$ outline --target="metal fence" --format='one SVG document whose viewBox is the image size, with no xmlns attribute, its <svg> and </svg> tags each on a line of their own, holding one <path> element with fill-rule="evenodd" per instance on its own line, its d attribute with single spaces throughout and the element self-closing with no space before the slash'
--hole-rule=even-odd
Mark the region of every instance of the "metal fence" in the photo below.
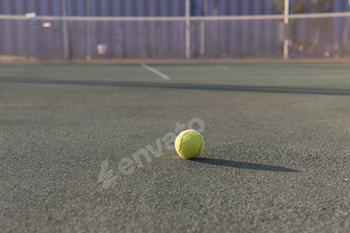
<svg viewBox="0 0 350 233">
<path fill-rule="evenodd" d="M 69 59 L 76 60 L 89 59 L 164 59 L 168 58 L 181 59 L 188 57 L 193 58 L 265 58 L 272 57 L 283 58 L 283 41 L 287 38 L 289 42 L 289 57 L 337 57 L 349 55 L 349 16 L 345 13 L 333 13 L 324 17 L 291 17 L 289 25 L 284 25 L 282 16 L 277 15 L 273 16 L 197 17 L 186 18 L 182 17 L 106 17 L 102 18 L 94 17 L 35 17 L 31 18 L 5 17 L 0 17 L 0 59 L 39 60 L 43 61 Z"/>
</svg>

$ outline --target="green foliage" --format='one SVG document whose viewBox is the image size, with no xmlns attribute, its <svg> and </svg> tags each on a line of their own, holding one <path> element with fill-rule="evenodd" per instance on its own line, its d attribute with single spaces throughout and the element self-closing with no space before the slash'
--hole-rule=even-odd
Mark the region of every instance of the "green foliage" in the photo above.
<svg viewBox="0 0 350 233">
<path fill-rule="evenodd" d="M 292 7 L 293 11 L 293 13 L 299 14 L 308 12 L 307 11 L 307 5 L 306 3 L 301 1 L 298 1 L 296 2 L 295 3 Z"/>
<path fill-rule="evenodd" d="M 312 0 L 312 6 L 315 12 L 319 13 L 324 12 L 332 12 L 333 8 L 334 0 Z M 308 9 L 307 8 L 308 6 L 307 1 L 303 0 L 298 0 L 291 3 L 290 1 L 290 8 L 292 11 L 292 13 L 297 14 L 306 13 Z M 276 9 L 279 14 L 284 14 L 284 0 L 273 0 L 275 4 Z"/>
<path fill-rule="evenodd" d="M 312 4 L 315 11 L 315 12 L 319 13 L 326 12 L 332 12 L 333 10 L 333 8 L 334 0 L 312 0 Z"/>
<path fill-rule="evenodd" d="M 299 14 L 302 13 L 306 13 L 307 11 L 307 5 L 306 1 L 300 0 L 298 0 L 296 1 L 290 5 L 290 9 L 291 8 L 293 13 Z M 276 8 L 277 12 L 280 14 L 284 14 L 284 0 L 274 0 L 274 1 Z"/>
<path fill-rule="evenodd" d="M 280 14 L 284 14 L 284 0 L 273 0 L 275 4 L 277 12 Z"/>
<path fill-rule="evenodd" d="M 330 36 L 331 18 L 324 19 L 311 19 L 311 31 L 313 35 L 313 42 L 317 44 L 320 32 L 324 40 L 328 41 Z M 333 8 L 334 0 L 311 0 L 313 12 L 319 13 L 328 12 L 332 12 Z M 308 13 L 308 5 L 306 0 L 298 0 L 290 2 L 290 6 L 291 12 L 289 13 L 297 14 Z M 290 27 L 292 37 L 291 40 L 295 41 L 296 32 L 300 19 L 295 19 L 290 22 Z M 284 14 L 284 4 L 285 0 L 273 0 L 277 11 L 280 14 Z"/>
</svg>

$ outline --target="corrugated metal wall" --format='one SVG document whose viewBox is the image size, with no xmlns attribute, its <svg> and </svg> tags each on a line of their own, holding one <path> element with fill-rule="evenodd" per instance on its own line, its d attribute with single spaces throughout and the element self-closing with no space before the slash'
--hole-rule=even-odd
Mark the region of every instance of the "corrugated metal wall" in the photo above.
<svg viewBox="0 0 350 233">
<path fill-rule="evenodd" d="M 185 16 L 185 0 L 66 0 L 67 15 L 74 16 L 161 16 Z M 206 2 L 208 9 L 205 15 L 231 15 L 233 11 L 237 15 L 270 14 L 274 12 L 273 7 L 272 0 L 191 0 L 191 15 L 204 15 L 203 6 Z M 61 0 L 0 0 L 0 14 L 23 15 L 29 12 L 36 12 L 37 15 L 61 15 Z"/>
<path fill-rule="evenodd" d="M 108 57 L 112 58 L 139 57 L 185 57 L 185 22 L 90 22 L 68 22 L 69 53 L 71 58 L 76 59 L 84 58 L 88 55 L 98 57 L 96 46 L 100 43 L 106 43 L 108 47 Z M 281 48 L 279 20 L 250 20 L 252 21 L 191 22 L 191 57 L 234 57 L 257 56 L 281 56 Z M 63 46 L 62 21 L 51 21 L 51 28 L 42 28 L 42 21 L 36 20 L 25 21 L 17 20 L 0 20 L 0 54 L 33 56 L 42 59 L 63 58 Z M 68 16 L 185 16 L 185 0 L 65 0 L 66 6 L 66 12 Z M 272 0 L 191 0 L 191 16 L 208 15 L 251 15 L 276 14 Z M 23 15 L 34 11 L 37 15 L 62 15 L 61 0 L 0 0 L 0 14 Z M 331 42 L 336 43 L 344 41 L 344 33 L 348 27 L 347 18 L 333 19 L 331 30 Z M 299 40 L 311 40 L 310 23 L 306 21 L 298 24 L 297 32 L 295 38 Z M 334 0 L 334 11 L 349 11 L 348 0 Z M 92 54 L 87 54 L 90 49 Z"/>
<path fill-rule="evenodd" d="M 185 15 L 185 0 L 66 0 L 67 15 L 74 16 L 159 16 L 181 16 Z M 191 15 L 232 15 L 233 12 L 236 15 L 273 14 L 277 12 L 274 9 L 273 0 L 191 0 Z M 61 15 L 61 0 L 0 0 L 0 14 L 23 15 L 29 12 L 35 12 L 39 15 Z M 334 12 L 349 11 L 349 4 L 348 0 L 334 0 Z M 207 13 L 203 11 L 205 3 L 208 7 Z M 290 0 L 291 5 L 298 0 Z M 303 0 L 309 2 L 311 7 L 311 0 Z M 311 8 L 307 12 L 312 12 Z M 89 5 L 90 10 L 86 6 Z"/>
<path fill-rule="evenodd" d="M 66 0 L 66 5 L 67 15 L 72 16 L 166 16 L 164 15 L 172 16 L 185 15 L 185 6 L 183 0 L 104 0 Z M 29 12 L 36 12 L 37 15 L 61 15 L 61 0 L 0 0 L 0 14 L 10 14 L 23 15 Z"/>
</svg>

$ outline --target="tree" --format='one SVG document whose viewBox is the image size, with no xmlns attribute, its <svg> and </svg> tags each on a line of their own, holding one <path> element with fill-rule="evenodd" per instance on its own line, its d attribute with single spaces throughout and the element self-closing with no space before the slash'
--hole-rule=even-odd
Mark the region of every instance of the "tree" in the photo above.
<svg viewBox="0 0 350 233">
<path fill-rule="evenodd" d="M 290 1 L 290 7 L 291 13 L 299 14 L 308 12 L 307 11 L 307 2 L 303 0 L 298 0 L 294 1 Z M 273 0 L 275 4 L 276 9 L 279 14 L 284 14 L 284 4 L 285 0 Z"/>
<path fill-rule="evenodd" d="M 333 12 L 333 8 L 334 0 L 312 0 L 312 5 L 316 13 Z"/>
<path fill-rule="evenodd" d="M 313 36 L 313 42 L 318 44 L 318 40 L 320 32 L 322 32 L 323 38 L 326 41 L 328 41 L 330 37 L 330 31 L 332 19 L 330 18 L 321 18 L 317 19 L 318 18 L 311 20 L 311 29 Z M 333 12 L 333 8 L 334 0 L 312 0 L 312 5 L 315 13 L 318 13 Z"/>
<path fill-rule="evenodd" d="M 299 14 L 306 13 L 307 11 L 307 2 L 303 0 L 297 0 L 295 1 L 290 1 L 290 9 L 291 13 Z M 296 33 L 297 27 L 300 21 L 300 19 L 293 19 L 290 23 L 291 33 L 291 37 L 292 41 L 295 41 L 296 37 Z M 276 9 L 279 14 L 284 14 L 284 4 L 285 0 L 274 0 L 275 5 Z"/>
<path fill-rule="evenodd" d="M 318 13 L 333 12 L 333 8 L 334 0 L 312 0 L 310 5 L 310 1 L 304 0 L 290 0 L 290 13 L 299 14 L 310 12 Z M 319 43 L 319 39 L 320 33 L 323 37 L 323 41 L 329 41 L 330 35 L 330 31 L 332 20 L 331 18 L 316 18 L 310 20 L 310 26 L 311 26 L 310 30 L 313 38 L 312 43 L 311 50 L 315 49 Z M 290 21 L 290 29 L 292 42 L 297 42 L 297 29 L 298 25 L 302 19 L 294 19 Z M 284 4 L 285 0 L 273 0 L 275 4 L 276 9 L 279 14 L 284 14 Z"/>
</svg>

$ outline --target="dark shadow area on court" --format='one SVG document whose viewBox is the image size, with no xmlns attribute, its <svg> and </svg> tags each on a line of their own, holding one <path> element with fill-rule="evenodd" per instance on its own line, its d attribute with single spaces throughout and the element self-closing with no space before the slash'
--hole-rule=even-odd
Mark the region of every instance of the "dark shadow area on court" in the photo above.
<svg viewBox="0 0 350 233">
<path fill-rule="evenodd" d="M 269 171 L 284 172 L 299 172 L 301 171 L 289 168 L 276 166 L 261 164 L 242 162 L 227 160 L 218 159 L 206 158 L 198 158 L 191 161 L 209 164 L 214 165 L 230 167 L 235 168 L 239 168 L 257 170 Z"/>
<path fill-rule="evenodd" d="M 14 78 L 0 77 L 0 82 L 19 83 L 51 84 L 70 85 L 78 85 L 101 86 L 131 87 L 156 88 L 183 89 L 198 90 L 205 90 L 228 91 L 257 92 L 276 93 L 304 94 L 331 95 L 350 95 L 350 90 L 346 89 L 333 89 L 303 88 L 283 87 L 261 86 L 252 86 L 230 85 L 201 84 L 181 83 L 159 82 L 138 82 L 116 81 L 99 81 L 77 80 L 68 80 L 46 79 L 20 78 Z"/>
</svg>

